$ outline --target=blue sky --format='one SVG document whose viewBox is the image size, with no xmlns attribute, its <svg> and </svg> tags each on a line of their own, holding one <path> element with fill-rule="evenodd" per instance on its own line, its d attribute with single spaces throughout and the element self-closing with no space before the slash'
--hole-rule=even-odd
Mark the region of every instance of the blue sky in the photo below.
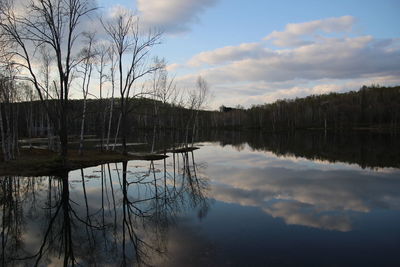
<svg viewBox="0 0 400 267">
<path fill-rule="evenodd" d="M 110 2 L 103 0 L 98 2 L 105 12 L 117 4 L 136 10 L 143 18 L 143 23 L 156 27 L 163 28 L 165 32 L 162 44 L 154 50 L 153 54 L 165 58 L 169 64 L 169 72 L 176 76 L 177 85 L 185 88 L 192 87 L 199 74 L 207 80 L 214 96 L 208 107 L 215 108 L 222 104 L 248 106 L 270 102 L 280 98 L 292 98 L 334 91 L 339 92 L 358 89 L 364 84 L 378 83 L 384 85 L 400 84 L 400 57 L 400 20 L 398 16 L 400 9 L 400 1 L 391 0 L 373 1 L 343 0 L 329 1 L 323 0 L 295 1 L 283 0 L 279 1 L 257 0 L 143 0 L 131 1 L 123 0 Z"/>
</svg>

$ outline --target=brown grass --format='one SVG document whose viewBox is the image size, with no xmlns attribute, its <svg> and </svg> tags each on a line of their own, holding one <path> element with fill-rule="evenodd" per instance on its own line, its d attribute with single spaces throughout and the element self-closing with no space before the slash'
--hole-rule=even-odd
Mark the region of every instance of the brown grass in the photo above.
<svg viewBox="0 0 400 267">
<path fill-rule="evenodd" d="M 143 153 L 139 154 L 125 156 L 117 152 L 92 150 L 90 151 L 85 151 L 81 157 L 76 150 L 69 150 L 65 166 L 57 153 L 47 150 L 39 149 L 21 149 L 20 154 L 16 160 L 5 162 L 0 162 L 0 176 L 5 176 L 9 175 L 18 176 L 39 176 L 56 175 L 60 173 L 77 169 L 100 165 L 101 164 L 134 160 L 157 160 L 165 158 L 166 156 L 158 154 L 147 154 Z"/>
</svg>

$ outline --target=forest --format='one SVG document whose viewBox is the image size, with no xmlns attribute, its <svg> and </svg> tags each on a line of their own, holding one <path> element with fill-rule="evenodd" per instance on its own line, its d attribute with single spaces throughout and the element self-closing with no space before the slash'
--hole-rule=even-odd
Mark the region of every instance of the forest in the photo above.
<svg viewBox="0 0 400 267">
<path fill-rule="evenodd" d="M 179 104 L 165 102 L 155 99 L 142 97 L 129 100 L 132 108 L 123 127 L 127 129 L 128 136 L 133 140 L 150 143 L 153 152 L 155 140 L 164 139 L 168 144 L 189 143 L 202 140 L 207 135 L 211 141 L 212 132 L 232 130 L 246 131 L 250 130 L 274 133 L 285 133 L 289 134 L 295 130 L 320 130 L 331 133 L 338 132 L 342 133 L 352 130 L 365 130 L 379 132 L 388 132 L 396 135 L 399 131 L 398 127 L 400 106 L 400 87 L 363 86 L 358 92 L 334 93 L 323 95 L 316 95 L 290 100 L 279 100 L 271 104 L 266 104 L 244 109 L 221 107 L 219 111 L 198 110 Z M 104 98 L 106 99 L 69 100 L 69 107 L 71 112 L 67 122 L 68 128 L 68 136 L 74 136 L 79 137 L 81 133 L 99 138 L 104 143 L 104 147 L 115 144 L 119 140 L 120 116 L 120 99 Z M 9 131 L 14 131 L 15 147 L 19 138 L 35 138 L 40 137 L 54 140 L 54 130 L 48 118 L 42 103 L 38 100 L 17 102 L 12 104 L 3 101 L 1 112 L 3 137 Z M 86 122 L 82 133 L 82 111 L 86 109 Z M 50 99 L 45 105 L 50 108 L 55 104 Z M 113 115 L 113 106 L 117 115 Z"/>
<path fill-rule="evenodd" d="M 3 161 L 15 159 L 19 148 L 18 139 L 40 137 L 48 138 L 48 147 L 59 152 L 64 162 L 67 157 L 71 135 L 76 137 L 80 155 L 84 152 L 86 136 L 93 135 L 101 141 L 101 149 L 121 144 L 122 154 L 127 155 L 127 141 L 144 130 L 152 141 L 151 152 L 154 152 L 155 140 L 172 133 L 176 142 L 193 145 L 199 130 L 212 129 L 234 129 L 239 130 L 254 129 L 271 132 L 288 131 L 299 129 L 321 129 L 325 131 L 342 131 L 352 129 L 384 129 L 396 134 L 399 128 L 400 106 L 400 87 L 363 86 L 359 91 L 355 92 L 314 95 L 303 98 L 279 100 L 273 103 L 253 106 L 247 109 L 221 106 L 219 111 L 204 110 L 210 95 L 210 86 L 203 77 L 197 77 L 191 88 L 181 88 L 168 73 L 166 60 L 152 56 L 152 49 L 161 43 L 163 32 L 156 29 L 143 29 L 137 15 L 129 11 L 122 11 L 111 18 L 103 16 L 94 1 L 84 0 L 61 1 L 57 0 L 45 0 L 37 2 L 33 1 L 26 7 L 27 16 L 18 13 L 14 1 L 2 1 L 0 7 L 0 135 Z M 100 27 L 101 31 L 85 31 L 80 25 L 87 21 Z"/>
<path fill-rule="evenodd" d="M 193 88 L 178 89 L 173 79 L 168 76 L 165 60 L 151 54 L 153 48 L 161 43 L 162 33 L 160 29 L 142 27 L 138 15 L 131 10 L 120 10 L 112 16 L 106 16 L 94 0 L 72 0 L 68 1 L 54 0 L 32 1 L 26 4 L 23 11 L 18 7 L 18 1 L 0 1 L 0 124 L 2 155 L 4 161 L 15 159 L 19 152 L 18 139 L 22 137 L 33 137 L 46 135 L 49 141 L 47 146 L 59 152 L 64 164 L 68 155 L 70 134 L 79 135 L 79 154 L 83 154 L 84 140 L 93 118 L 89 112 L 95 112 L 101 117 L 95 116 L 96 127 L 101 133 L 101 141 L 110 140 L 111 128 L 120 139 L 123 155 L 127 155 L 128 127 L 132 124 L 129 120 L 136 100 L 145 97 L 154 99 L 153 110 L 158 118 L 158 103 L 181 103 L 191 110 L 185 124 L 187 145 L 189 132 L 194 132 L 198 113 L 207 98 L 208 84 L 202 77 L 198 77 Z M 72 92 L 77 92 L 82 102 L 71 99 Z M 97 98 L 97 103 L 88 108 L 91 97 Z M 81 26 L 85 24 L 98 26 L 88 30 Z M 25 132 L 20 126 L 20 121 L 26 122 Z"/>
<path fill-rule="evenodd" d="M 378 85 L 372 85 L 370 86 L 362 86 L 360 90 L 343 93 L 333 93 L 321 95 L 313 95 L 303 98 L 279 100 L 271 104 L 257 105 L 247 109 L 240 109 L 221 107 L 222 111 L 218 119 L 218 127 L 233 128 L 254 128 L 275 131 L 301 129 L 320 129 L 340 131 L 340 130 L 359 129 L 387 129 L 393 132 L 397 133 L 399 129 L 400 109 L 400 87 L 382 87 Z"/>
<path fill-rule="evenodd" d="M 160 100 L 142 97 L 130 100 L 132 109 L 128 116 L 126 125 L 129 135 L 134 135 L 136 130 L 151 133 L 155 129 L 158 134 L 161 130 L 175 132 L 180 136 L 184 136 L 188 127 L 198 129 L 208 130 L 225 129 L 240 129 L 244 130 L 257 129 L 273 132 L 304 129 L 317 129 L 337 131 L 343 131 L 352 129 L 389 131 L 397 134 L 399 130 L 400 108 L 400 87 L 363 86 L 359 91 L 353 91 L 345 93 L 332 93 L 324 95 L 314 95 L 303 98 L 280 100 L 270 104 L 259 105 L 246 109 L 221 107 L 219 111 L 195 110 L 182 104 L 164 103 Z M 117 132 L 119 122 L 120 99 L 106 99 L 88 99 L 85 104 L 83 100 L 71 100 L 69 106 L 71 113 L 68 122 L 68 135 L 79 136 L 81 129 L 81 120 L 83 108 L 86 104 L 86 122 L 84 130 L 85 134 L 106 138 L 108 134 L 114 139 Z M 19 116 L 15 117 L 19 137 L 46 137 L 52 130 L 48 122 L 46 114 L 41 101 L 24 101 L 15 103 L 11 106 L 3 105 L 2 113 L 5 118 L 6 109 L 12 109 Z M 111 109 L 113 105 L 117 115 L 112 116 Z M 47 106 L 52 107 L 52 101 L 48 100 Z M 189 135 L 190 141 L 194 131 L 190 131 Z M 194 113 L 198 113 L 194 123 Z"/>
</svg>

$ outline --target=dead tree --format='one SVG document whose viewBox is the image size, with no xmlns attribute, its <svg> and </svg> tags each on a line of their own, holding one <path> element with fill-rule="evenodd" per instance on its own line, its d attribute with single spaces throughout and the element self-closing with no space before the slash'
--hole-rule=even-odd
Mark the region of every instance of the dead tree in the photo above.
<svg viewBox="0 0 400 267">
<path fill-rule="evenodd" d="M 189 140 L 189 131 L 191 125 L 192 127 L 191 145 L 193 146 L 194 142 L 194 137 L 197 129 L 198 119 L 198 114 L 201 108 L 203 108 L 209 96 L 209 87 L 205 79 L 199 76 L 197 80 L 196 87 L 188 92 L 188 97 L 186 106 L 190 111 L 190 117 L 186 123 L 186 131 L 185 144 L 187 147 Z"/>
<path fill-rule="evenodd" d="M 113 44 L 117 59 L 118 65 L 117 73 L 118 77 L 118 85 L 120 96 L 120 103 L 122 148 L 122 153 L 127 155 L 127 150 L 126 141 L 128 133 L 128 125 L 127 116 L 131 109 L 131 99 L 143 94 L 144 93 L 135 91 L 134 86 L 140 78 L 156 70 L 157 66 L 147 64 L 147 58 L 152 47 L 160 43 L 161 32 L 148 30 L 145 34 L 140 27 L 139 18 L 127 10 L 126 12 L 121 12 L 108 21 L 102 21 L 104 28 L 107 33 L 110 40 Z M 125 71 L 124 66 L 128 66 Z"/>
<path fill-rule="evenodd" d="M 103 108 L 103 87 L 105 82 L 107 81 L 108 77 L 107 77 L 105 68 L 108 60 L 108 54 L 110 49 L 109 45 L 104 43 L 101 43 L 96 45 L 95 51 L 96 55 L 96 64 L 95 64 L 97 72 L 99 76 L 99 92 L 100 100 L 102 105 L 101 110 L 101 119 L 102 119 L 100 127 L 101 133 L 100 132 L 101 142 L 100 147 L 103 151 L 105 132 L 106 116 L 106 112 L 107 108 Z"/>
<path fill-rule="evenodd" d="M 79 155 L 82 155 L 83 153 L 84 133 L 86 116 L 87 104 L 87 98 L 89 94 L 89 88 L 91 80 L 92 73 L 93 67 L 94 54 L 93 47 L 94 37 L 94 33 L 85 33 L 85 42 L 88 44 L 83 48 L 82 53 L 82 66 L 83 70 L 81 71 L 83 76 L 82 79 L 82 85 L 83 105 L 81 123 L 80 141 L 79 146 Z"/>
<path fill-rule="evenodd" d="M 42 47 L 54 54 L 57 73 L 57 77 L 53 80 L 57 101 L 56 112 L 52 112 L 45 106 L 48 114 L 55 126 L 60 139 L 61 149 L 61 156 L 64 162 L 66 158 L 68 149 L 68 129 L 67 124 L 68 114 L 69 96 L 73 71 L 79 62 L 74 55 L 76 41 L 79 37 L 80 33 L 78 26 L 84 17 L 95 9 L 91 4 L 91 0 L 49 0 L 29 1 L 26 5 L 21 8 L 20 2 L 18 13 L 12 0 L 5 0 L 1 2 L 0 13 L 0 26 L 9 41 L 14 44 L 15 49 L 9 52 L 16 58 L 15 60 L 24 72 L 24 78 L 30 81 L 36 90 L 42 103 L 46 103 L 45 101 L 49 93 L 48 89 L 40 79 L 38 71 L 35 63 L 37 59 L 36 50 Z M 21 14 L 20 10 L 24 10 Z"/>
<path fill-rule="evenodd" d="M 162 129 L 163 139 L 165 138 L 165 131 L 167 120 L 166 112 L 159 112 L 160 107 L 159 102 L 163 105 L 164 109 L 169 101 L 174 102 L 174 96 L 176 92 L 176 85 L 173 78 L 168 78 L 168 72 L 166 69 L 166 64 L 164 59 L 155 58 L 155 64 L 158 68 L 153 74 L 151 82 L 150 94 L 153 99 L 154 108 L 153 131 L 153 136 L 151 152 L 153 153 L 155 144 L 156 132 L 157 128 Z"/>
</svg>

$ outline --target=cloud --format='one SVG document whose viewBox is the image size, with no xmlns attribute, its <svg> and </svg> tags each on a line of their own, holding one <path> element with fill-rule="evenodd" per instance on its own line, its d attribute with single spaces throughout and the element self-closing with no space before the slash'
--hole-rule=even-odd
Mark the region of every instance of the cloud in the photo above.
<svg viewBox="0 0 400 267">
<path fill-rule="evenodd" d="M 177 69 L 181 68 L 182 65 L 180 64 L 175 63 L 171 64 L 168 64 L 166 67 L 167 70 L 170 71 L 175 71 Z"/>
<path fill-rule="evenodd" d="M 400 182 L 397 178 L 399 172 L 368 171 L 349 165 L 345 165 L 338 169 L 336 164 L 311 162 L 307 160 L 287 158 L 280 158 L 269 153 L 252 151 L 248 148 L 243 149 L 239 158 L 227 148 L 218 152 L 213 150 L 203 152 L 212 164 L 208 165 L 207 173 L 216 182 L 212 184 L 212 196 L 217 200 L 228 203 L 234 203 L 244 206 L 257 207 L 274 217 L 282 218 L 286 223 L 339 231 L 348 231 L 352 229 L 352 218 L 360 213 L 367 213 L 376 209 L 395 210 L 400 210 L 400 197 L 395 189 L 399 186 Z"/>
<path fill-rule="evenodd" d="M 343 79 L 358 78 L 363 76 L 380 74 L 391 75 L 398 74 L 400 69 L 400 49 L 392 50 L 388 50 L 386 45 L 381 45 L 370 36 L 359 36 L 361 37 L 347 38 L 343 39 L 331 38 L 326 39 L 323 43 L 315 43 L 288 50 L 278 50 L 262 53 L 259 46 L 254 46 L 254 50 L 244 50 L 240 46 L 235 49 L 231 47 L 219 49 L 209 52 L 203 52 L 193 57 L 188 63 L 190 65 L 197 65 L 201 62 L 205 63 L 220 64 L 215 67 L 203 70 L 203 74 L 212 80 L 218 82 L 225 81 L 244 82 L 253 81 L 282 82 L 299 79 L 312 80 L 327 79 Z"/>
<path fill-rule="evenodd" d="M 196 55 L 189 60 L 188 65 L 193 66 L 199 66 L 203 64 L 217 65 L 218 64 L 231 62 L 248 58 L 255 58 L 272 56 L 273 52 L 266 49 L 259 43 L 245 43 L 237 46 L 228 46 L 211 51 L 202 52 Z"/>
<path fill-rule="evenodd" d="M 145 24 L 151 27 L 160 28 L 166 32 L 175 34 L 188 31 L 191 23 L 199 21 L 199 15 L 205 11 L 206 9 L 215 5 L 218 0 L 171 0 L 167 1 L 163 0 L 137 0 L 137 8 Z"/>
<path fill-rule="evenodd" d="M 129 14 L 134 14 L 133 10 L 126 7 L 122 5 L 118 4 L 116 4 L 108 9 L 107 12 L 106 16 L 111 19 L 113 18 L 117 18 L 120 16 L 126 16 Z"/>
<path fill-rule="evenodd" d="M 257 42 L 226 46 L 196 54 L 184 62 L 172 62 L 166 67 L 169 71 L 181 73 L 175 80 L 180 88 L 193 88 L 198 75 L 204 77 L 208 82 L 214 97 L 211 106 L 215 108 L 222 104 L 234 106 L 238 104 L 248 107 L 254 104 L 260 104 L 284 98 L 303 97 L 312 94 L 320 94 L 332 92 L 343 92 L 357 89 L 366 84 L 377 83 L 381 85 L 397 85 L 400 81 L 400 38 L 377 39 L 370 35 L 352 36 L 343 36 L 339 34 L 351 32 L 355 24 L 356 18 L 349 16 L 344 16 L 294 24 L 288 24 L 282 32 L 275 31 L 268 35 L 266 39 L 288 47 L 284 48 L 270 47 L 270 42 L 264 40 Z M 191 23 L 196 21 L 200 13 L 217 2 L 217 0 L 191 1 L 173 0 L 167 4 L 163 1 L 150 1 L 138 0 L 138 8 L 146 27 L 160 25 L 169 33 L 175 33 L 187 31 Z M 115 14 L 125 12 L 123 7 L 115 6 L 108 14 Z"/>
<path fill-rule="evenodd" d="M 382 85 L 397 85 L 400 81 L 400 38 L 377 39 L 372 36 L 366 35 L 347 37 L 331 36 L 325 35 L 334 32 L 349 32 L 352 28 L 356 18 L 347 16 L 296 24 L 289 24 L 284 32 L 272 32 L 266 39 L 283 42 L 297 43 L 297 46 L 282 49 L 268 47 L 268 42 L 263 41 L 251 43 L 244 43 L 234 46 L 227 46 L 208 51 L 204 51 L 195 55 L 184 64 L 175 65 L 178 69 L 192 70 L 188 73 L 175 79 L 188 87 L 201 74 L 212 86 L 216 101 L 212 106 L 225 105 L 249 105 L 275 101 L 280 98 L 287 98 L 302 97 L 311 94 L 320 94 L 332 92 L 341 92 L 358 89 L 365 84 L 378 83 Z M 307 34 L 307 41 L 300 43 Z M 321 32 L 319 36 L 314 35 Z"/>
<path fill-rule="evenodd" d="M 372 170 L 364 170 L 357 166 L 346 164 L 333 164 L 321 161 L 311 161 L 302 158 L 288 157 L 279 157 L 268 151 L 255 151 L 245 144 L 240 154 L 231 152 L 235 149 L 229 145 L 219 150 L 212 147 L 206 147 L 198 152 L 197 158 L 207 157 L 208 166 L 206 171 L 208 176 L 215 182 L 211 183 L 212 197 L 219 201 L 258 208 L 274 217 L 282 218 L 287 224 L 293 224 L 331 230 L 348 231 L 352 229 L 352 222 L 357 214 L 370 212 L 374 210 L 400 210 L 400 198 L 396 188 L 400 187 L 399 171 L 394 169 Z"/>
<path fill-rule="evenodd" d="M 278 46 L 284 46 L 289 47 L 294 46 L 298 46 L 311 43 L 310 41 L 305 39 L 306 36 L 316 34 L 319 32 L 328 33 L 332 33 L 347 32 L 351 31 L 355 22 L 355 18 L 351 16 L 343 16 L 341 17 L 336 17 L 313 21 L 301 23 L 296 23 L 287 24 L 284 31 L 274 31 L 263 39 L 266 40 L 273 40 L 273 43 Z"/>
</svg>

